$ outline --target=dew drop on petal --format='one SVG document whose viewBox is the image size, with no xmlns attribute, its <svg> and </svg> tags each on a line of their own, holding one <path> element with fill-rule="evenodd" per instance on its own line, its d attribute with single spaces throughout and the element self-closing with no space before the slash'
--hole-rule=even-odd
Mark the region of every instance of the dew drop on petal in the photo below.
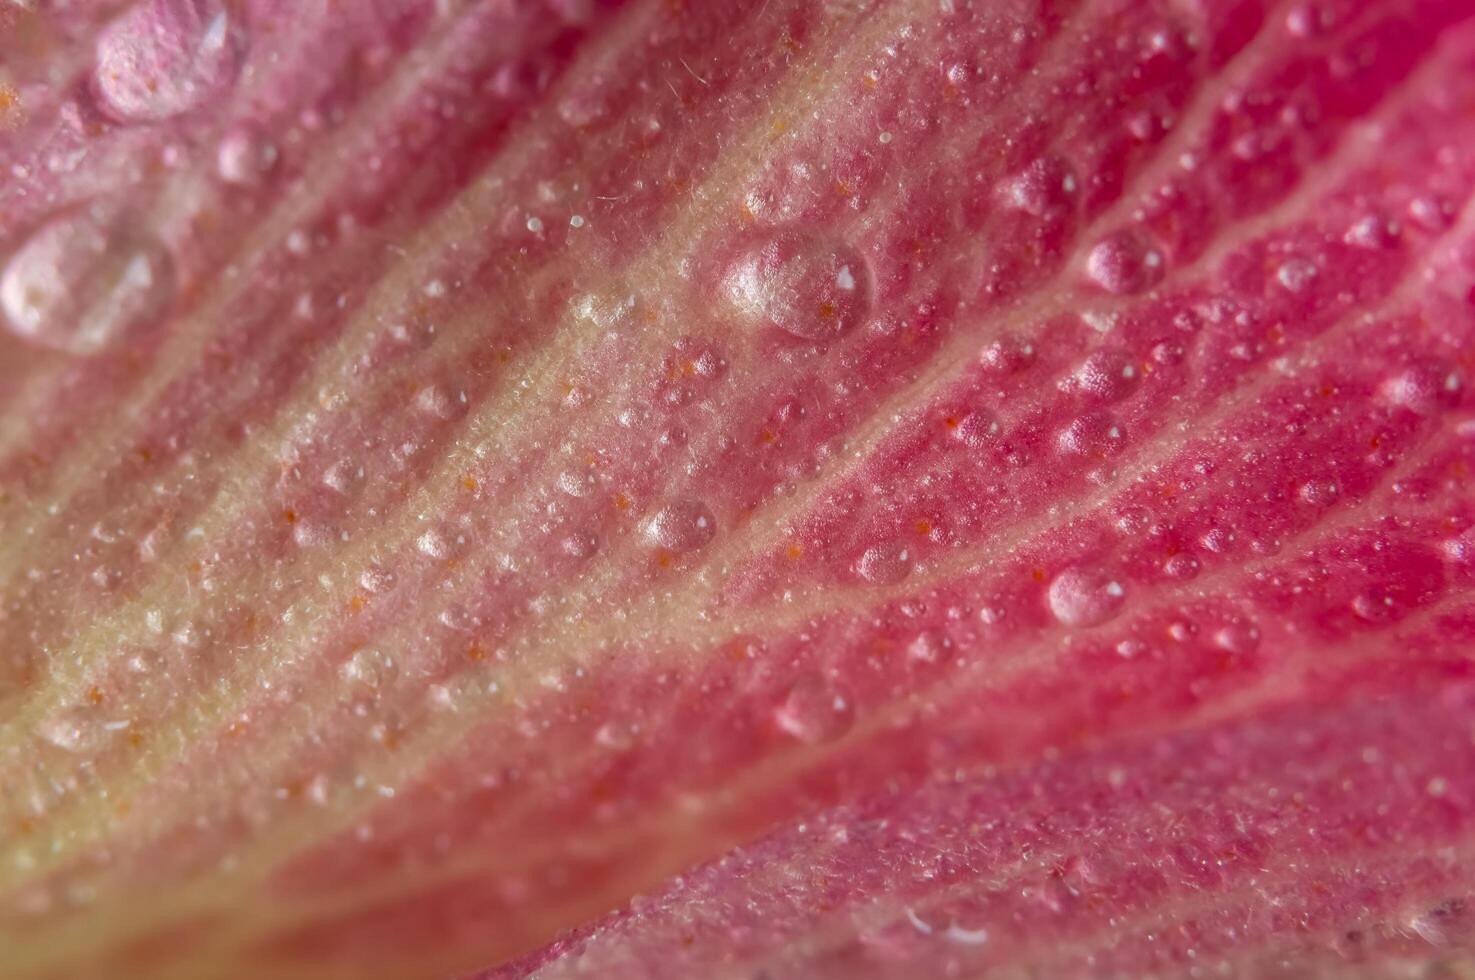
<svg viewBox="0 0 1475 980">
<path fill-rule="evenodd" d="M 774 722 L 780 730 L 803 742 L 816 743 L 831 741 L 845 734 L 852 726 L 854 719 L 854 707 L 842 692 L 817 675 L 805 675 L 794 684 L 774 713 Z"/>
<path fill-rule="evenodd" d="M 906 578 L 912 568 L 913 557 L 908 547 L 899 543 L 892 542 L 869 547 L 857 560 L 855 566 L 856 573 L 867 582 L 880 585 L 894 584 Z"/>
<path fill-rule="evenodd" d="M 670 502 L 648 517 L 642 526 L 642 534 L 647 544 L 652 547 L 678 553 L 695 551 L 707 545 L 716 534 L 716 521 L 710 510 L 702 501 L 684 499 Z"/>
<path fill-rule="evenodd" d="M 1166 261 L 1163 252 L 1138 232 L 1127 230 L 1106 237 L 1094 246 L 1087 257 L 1086 272 L 1090 280 L 1105 291 L 1116 294 L 1135 294 L 1150 288 L 1160 282 L 1165 272 Z"/>
<path fill-rule="evenodd" d="M 1195 556 L 1186 552 L 1179 552 L 1166 559 L 1163 566 L 1164 573 L 1173 578 L 1184 580 L 1191 580 L 1197 576 L 1201 568 L 1201 564 Z"/>
<path fill-rule="evenodd" d="M 1118 581 L 1078 568 L 1069 568 L 1057 575 L 1048 587 L 1047 598 L 1050 611 L 1061 624 L 1070 627 L 1093 627 L 1107 622 L 1118 614 L 1125 602 L 1125 588 Z"/>
<path fill-rule="evenodd" d="M 1282 287 L 1293 293 L 1301 293 L 1307 290 L 1318 277 L 1319 271 L 1314 263 L 1306 259 L 1298 257 L 1292 257 L 1287 259 L 1278 266 L 1275 277 Z"/>
<path fill-rule="evenodd" d="M 1447 365 L 1435 362 L 1413 365 L 1389 377 L 1380 385 L 1379 393 L 1389 403 L 1406 409 L 1419 415 L 1430 415 L 1459 404 L 1464 382 L 1459 373 Z"/>
<path fill-rule="evenodd" d="M 1238 620 L 1223 626 L 1214 633 L 1214 642 L 1219 648 L 1230 653 L 1245 655 L 1252 653 L 1259 647 L 1261 635 L 1257 626 L 1247 621 Z"/>
<path fill-rule="evenodd" d="M 249 186 L 258 184 L 268 176 L 276 164 L 278 153 L 276 146 L 254 127 L 243 125 L 231 128 L 222 138 L 217 149 L 217 170 L 222 180 L 236 185 Z"/>
<path fill-rule="evenodd" d="M 108 26 L 98 41 L 92 86 L 104 111 L 121 122 L 159 122 L 197 108 L 233 82 L 242 63 L 239 36 L 222 0 L 143 0 Z"/>
<path fill-rule="evenodd" d="M 756 327 L 773 326 L 797 338 L 816 342 L 833 340 L 852 330 L 869 313 L 871 286 L 869 269 L 860 254 L 848 245 L 799 234 L 779 235 L 740 255 L 723 278 L 723 289 L 734 310 Z"/>
<path fill-rule="evenodd" d="M 168 251 L 154 238 L 100 208 L 63 214 L 37 230 L 11 257 L 0 277 L 0 307 L 9 330 L 38 345 L 77 354 L 98 353 L 161 314 L 175 293 L 174 263 Z"/>
</svg>

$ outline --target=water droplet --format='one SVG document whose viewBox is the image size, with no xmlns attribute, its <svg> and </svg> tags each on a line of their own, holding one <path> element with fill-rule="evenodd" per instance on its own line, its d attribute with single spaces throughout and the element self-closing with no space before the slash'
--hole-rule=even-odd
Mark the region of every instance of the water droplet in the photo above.
<svg viewBox="0 0 1475 980">
<path fill-rule="evenodd" d="M 561 473 L 556 480 L 556 484 L 561 491 L 571 497 L 578 498 L 585 498 L 593 492 L 597 484 L 596 478 L 592 470 L 568 470 Z"/>
<path fill-rule="evenodd" d="M 1163 569 L 1165 574 L 1173 578 L 1183 580 L 1191 580 L 1197 576 L 1201 568 L 1201 563 L 1194 555 L 1185 552 L 1181 552 L 1171 556 L 1164 562 Z"/>
<path fill-rule="evenodd" d="M 84 707 L 68 709 L 41 722 L 36 731 L 47 741 L 59 748 L 71 753 L 92 753 L 104 747 L 117 729 L 106 724 L 104 720 L 96 716 L 96 710 Z"/>
<path fill-rule="evenodd" d="M 91 354 L 109 346 L 131 330 L 158 316 L 171 300 L 175 290 L 174 265 L 164 246 L 128 221 L 100 207 L 66 214 L 41 227 L 13 254 L 0 277 L 0 307 L 11 330 L 36 344 L 77 354 Z"/>
<path fill-rule="evenodd" d="M 563 552 L 571 557 L 578 559 L 585 559 L 595 554 L 599 548 L 599 537 L 593 533 L 586 531 L 574 531 L 567 534 L 561 539 L 560 546 Z"/>
<path fill-rule="evenodd" d="M 741 314 L 755 325 L 771 325 L 805 341 L 829 341 L 847 333 L 865 318 L 870 308 L 870 273 L 864 260 L 851 246 L 798 234 L 780 235 L 745 253 L 732 267 L 722 282 L 728 299 Z"/>
<path fill-rule="evenodd" d="M 948 425 L 953 438 L 970 449 L 980 449 L 992 442 L 1000 432 L 1000 426 L 990 413 L 980 410 L 968 412 L 960 418 L 950 417 Z"/>
<path fill-rule="evenodd" d="M 222 139 L 217 150 L 217 170 L 221 178 L 229 183 L 246 186 L 257 185 L 273 170 L 278 157 L 278 149 L 254 127 L 243 125 L 230 129 Z"/>
<path fill-rule="evenodd" d="M 398 669 L 392 660 L 380 650 L 365 648 L 357 651 L 341 666 L 340 673 L 354 698 L 376 698 L 398 678 Z"/>
<path fill-rule="evenodd" d="M 779 729 L 804 742 L 819 743 L 833 740 L 845 734 L 852 726 L 854 719 L 854 708 L 844 694 L 817 675 L 810 674 L 800 678 L 793 686 L 775 712 L 774 721 Z"/>
<path fill-rule="evenodd" d="M 143 0 L 109 25 L 98 41 L 93 86 L 102 108 L 122 122 L 157 122 L 200 107 L 215 94 L 233 82 L 241 63 L 239 39 L 222 0 Z"/>
<path fill-rule="evenodd" d="M 1057 575 L 1048 588 L 1047 598 L 1050 611 L 1063 626 L 1088 628 L 1103 624 L 1116 616 L 1125 602 L 1125 588 L 1117 581 L 1096 573 L 1077 568 L 1069 568 Z"/>
<path fill-rule="evenodd" d="M 376 564 L 370 566 L 363 571 L 359 578 L 360 587 L 372 594 L 384 594 L 393 589 L 397 581 L 397 577 L 393 571 L 381 565 Z"/>
<path fill-rule="evenodd" d="M 1104 457 L 1114 455 L 1123 445 L 1125 434 L 1121 426 L 1109 416 L 1101 413 L 1092 413 L 1073 420 L 1058 432 L 1056 438 L 1057 449 L 1063 454 L 1071 455 Z"/>
<path fill-rule="evenodd" d="M 1086 270 L 1088 277 L 1104 290 L 1117 294 L 1134 294 L 1155 286 L 1164 276 L 1166 261 L 1163 253 L 1142 234 L 1134 230 L 1128 229 L 1104 238 L 1089 253 Z"/>
<path fill-rule="evenodd" d="M 1070 208 L 1073 204 L 1078 187 L 1078 182 L 1068 166 L 1056 159 L 1041 159 L 1035 161 L 1024 170 L 1002 182 L 999 187 L 999 196 L 1006 205 L 1040 218 Z"/>
<path fill-rule="evenodd" d="M 1349 244 L 1368 249 L 1375 250 L 1387 249 L 1397 243 L 1401 233 L 1401 229 L 1397 222 L 1390 221 L 1379 215 L 1366 215 L 1355 221 L 1344 235 L 1344 241 Z"/>
<path fill-rule="evenodd" d="M 1140 382 L 1140 372 L 1132 358 L 1120 351 L 1099 351 L 1089 356 L 1077 369 L 1066 383 L 1065 387 L 1103 402 L 1117 401 L 1132 393 Z"/>
<path fill-rule="evenodd" d="M 679 553 L 694 551 L 707 545 L 716 534 L 716 524 L 715 519 L 708 507 L 701 501 L 686 499 L 670 502 L 645 520 L 642 533 L 647 543 L 652 547 Z"/>
<path fill-rule="evenodd" d="M 1276 279 L 1285 289 L 1293 293 L 1300 293 L 1306 291 L 1319 275 L 1319 270 L 1313 262 L 1301 257 L 1293 257 L 1287 259 L 1278 266 L 1276 273 Z"/>
<path fill-rule="evenodd" d="M 1422 363 L 1408 367 L 1384 381 L 1379 390 L 1382 397 L 1390 403 L 1421 415 L 1430 415 L 1459 404 L 1463 386 L 1461 376 L 1449 366 L 1441 363 Z"/>
<path fill-rule="evenodd" d="M 469 402 L 464 392 L 442 384 L 434 384 L 420 388 L 415 397 L 415 407 L 424 413 L 442 421 L 451 421 L 467 414 Z"/>
<path fill-rule="evenodd" d="M 1032 344 L 1008 336 L 993 341 L 984 346 L 979 355 L 979 365 L 991 373 L 1001 375 L 1012 374 L 1024 369 L 1033 361 L 1035 352 Z"/>
<path fill-rule="evenodd" d="M 442 561 L 454 559 L 465 551 L 467 543 L 464 536 L 455 530 L 446 528 L 430 528 L 421 533 L 416 539 L 416 547 L 419 552 L 427 557 Z"/>
<path fill-rule="evenodd" d="M 1325 33 L 1336 22 L 1333 13 L 1314 3 L 1304 2 L 1295 5 L 1287 12 L 1285 22 L 1287 31 L 1294 37 L 1302 39 L 1312 38 Z"/>
<path fill-rule="evenodd" d="M 1415 198 L 1408 203 L 1408 214 L 1411 220 L 1427 231 L 1437 233 L 1447 230 L 1453 224 L 1456 208 L 1447 201 L 1437 197 L 1424 195 Z"/>
<path fill-rule="evenodd" d="M 1214 635 L 1214 643 L 1224 651 L 1241 655 L 1248 655 L 1258 649 L 1261 637 L 1259 629 L 1253 623 L 1241 620 L 1237 620 L 1221 627 Z"/>
<path fill-rule="evenodd" d="M 893 542 L 870 547 L 856 561 L 855 570 L 861 578 L 871 583 L 881 585 L 894 584 L 906 578 L 912 568 L 913 556 L 905 545 Z"/>
</svg>

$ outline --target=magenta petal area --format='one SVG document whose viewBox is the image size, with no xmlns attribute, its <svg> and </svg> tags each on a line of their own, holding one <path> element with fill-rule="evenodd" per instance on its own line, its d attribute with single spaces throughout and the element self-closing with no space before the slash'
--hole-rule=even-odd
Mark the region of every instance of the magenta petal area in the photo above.
<svg viewBox="0 0 1475 980">
<path fill-rule="evenodd" d="M 0 973 L 6 980 L 560 978 L 1473 978 L 1475 966 L 1475 6 L 1449 0 L 0 0 Z"/>
</svg>

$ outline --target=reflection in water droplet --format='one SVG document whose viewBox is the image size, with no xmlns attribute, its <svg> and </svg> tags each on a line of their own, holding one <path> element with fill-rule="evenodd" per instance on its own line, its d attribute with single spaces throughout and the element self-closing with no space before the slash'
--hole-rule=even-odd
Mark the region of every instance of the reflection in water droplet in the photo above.
<svg viewBox="0 0 1475 980">
<path fill-rule="evenodd" d="M 217 169 L 221 178 L 229 183 L 248 186 L 261 182 L 271 171 L 276 163 L 278 155 L 277 148 L 253 127 L 240 126 L 232 129 L 222 138 L 217 150 Z"/>
<path fill-rule="evenodd" d="M 884 585 L 897 583 L 906 578 L 910 571 L 913 563 L 913 556 L 905 545 L 893 542 L 869 547 L 857 561 L 855 567 L 857 574 L 863 579 L 874 584 Z"/>
<path fill-rule="evenodd" d="M 131 330 L 158 316 L 172 299 L 175 288 L 174 262 L 165 248 L 122 217 L 96 208 L 62 215 L 35 232 L 10 259 L 0 277 L 0 308 L 11 331 L 39 345 L 78 354 L 92 354 L 116 342 Z"/>
<path fill-rule="evenodd" d="M 756 325 L 772 325 L 802 340 L 831 341 L 855 327 L 869 313 L 871 288 L 869 270 L 859 253 L 849 246 L 807 236 L 794 234 L 778 236 L 744 254 L 731 268 L 723 282 L 726 296 L 739 313 Z"/>
<path fill-rule="evenodd" d="M 1281 263 L 1276 271 L 1276 277 L 1281 286 L 1292 293 L 1303 293 L 1317 278 L 1319 271 L 1314 263 L 1304 258 L 1292 257 Z"/>
<path fill-rule="evenodd" d="M 196 109 L 233 81 L 242 62 L 239 39 L 222 0 L 143 0 L 109 25 L 98 41 L 92 85 L 104 110 L 122 122 L 156 122 Z"/>
<path fill-rule="evenodd" d="M 779 729 L 804 742 L 815 743 L 830 741 L 844 735 L 854 722 L 854 708 L 844 694 L 817 675 L 806 675 L 794 684 L 774 714 L 774 721 Z"/>
<path fill-rule="evenodd" d="M 671 502 L 647 518 L 643 526 L 643 535 L 647 543 L 653 547 L 679 553 L 694 551 L 703 547 L 711 541 L 716 532 L 715 518 L 705 504 L 699 501 L 687 499 Z"/>
<path fill-rule="evenodd" d="M 1258 626 L 1246 621 L 1235 621 L 1221 627 L 1214 635 L 1214 642 L 1220 648 L 1231 653 L 1245 655 L 1255 652 L 1259 647 L 1261 636 Z"/>
<path fill-rule="evenodd" d="M 1125 590 L 1121 583 L 1078 568 L 1070 568 L 1060 573 L 1050 584 L 1047 595 L 1048 605 L 1055 618 L 1063 625 L 1071 627 L 1092 627 L 1105 623 L 1117 615 L 1125 601 Z"/>
<path fill-rule="evenodd" d="M 342 679 L 348 687 L 350 696 L 357 700 L 375 700 L 398 679 L 398 668 L 386 654 L 378 650 L 366 648 L 356 652 L 339 668 Z"/>
<path fill-rule="evenodd" d="M 1454 407 L 1460 402 L 1464 382 L 1458 372 L 1446 364 L 1431 362 L 1411 366 L 1390 377 L 1381 384 L 1379 392 L 1386 401 L 1420 415 L 1432 415 L 1442 409 Z"/>
<path fill-rule="evenodd" d="M 1155 285 L 1163 278 L 1166 262 L 1163 253 L 1138 232 L 1126 230 L 1112 235 L 1099 242 L 1088 255 L 1086 271 L 1089 278 L 1105 291 L 1118 294 L 1138 293 Z"/>
<path fill-rule="evenodd" d="M 1073 205 L 1078 183 L 1067 164 L 1055 159 L 1041 159 L 1033 162 L 1022 171 L 1003 181 L 999 186 L 999 195 L 1003 204 L 1038 217 L 1066 210 Z"/>
</svg>

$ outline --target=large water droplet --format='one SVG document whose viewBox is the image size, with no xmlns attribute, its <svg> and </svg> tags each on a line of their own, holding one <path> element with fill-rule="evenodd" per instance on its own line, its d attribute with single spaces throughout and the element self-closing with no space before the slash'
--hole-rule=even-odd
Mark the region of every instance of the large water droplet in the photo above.
<svg viewBox="0 0 1475 980">
<path fill-rule="evenodd" d="M 1093 627 L 1109 621 L 1120 611 L 1125 601 L 1125 589 L 1119 582 L 1099 574 L 1076 568 L 1069 568 L 1062 572 L 1053 580 L 1048 589 L 1047 598 L 1051 612 L 1061 624 L 1071 627 Z"/>
<path fill-rule="evenodd" d="M 694 551 L 703 547 L 711 541 L 717 531 L 715 519 L 708 507 L 701 501 L 686 499 L 671 502 L 647 518 L 641 531 L 649 546 L 677 553 Z"/>
<path fill-rule="evenodd" d="M 1041 159 L 1035 161 L 1022 171 L 1003 181 L 998 188 L 1001 201 L 1009 207 L 1040 217 L 1066 210 L 1073 206 L 1078 183 L 1071 169 L 1061 161 L 1054 159 Z"/>
<path fill-rule="evenodd" d="M 812 341 L 834 340 L 858 325 L 870 310 L 871 289 L 869 269 L 859 253 L 847 245 L 799 234 L 780 235 L 747 252 L 735 262 L 722 283 L 728 299 L 741 314 L 756 325 L 772 325 L 796 337 Z"/>
<path fill-rule="evenodd" d="M 802 741 L 813 743 L 830 741 L 841 736 L 850 729 L 854 720 L 854 708 L 844 694 L 817 675 L 806 675 L 796 682 L 775 712 L 774 721 L 779 729 Z"/>
<path fill-rule="evenodd" d="M 222 0 L 142 0 L 110 25 L 98 41 L 93 86 L 103 110 L 123 122 L 157 122 L 195 109 L 234 80 L 241 62 L 239 39 Z"/>
<path fill-rule="evenodd" d="M 11 257 L 0 277 L 0 308 L 11 331 L 39 345 L 79 354 L 93 353 L 107 347 L 132 329 L 159 315 L 171 300 L 175 287 L 174 265 L 168 251 L 157 241 L 118 216 L 97 208 L 65 214 L 42 226 Z"/>
<path fill-rule="evenodd" d="M 1088 254 L 1086 271 L 1089 278 L 1104 290 L 1117 294 L 1131 294 L 1140 292 L 1157 284 L 1164 275 L 1166 263 L 1163 253 L 1143 235 L 1133 230 L 1124 230 L 1101 240 Z"/>
<path fill-rule="evenodd" d="M 860 556 L 855 565 L 856 573 L 863 579 L 874 584 L 884 585 L 897 583 L 906 578 L 910 571 L 913 563 L 913 557 L 908 547 L 903 544 L 892 542 L 870 547 Z"/>
<path fill-rule="evenodd" d="M 1385 380 L 1379 390 L 1384 400 L 1420 415 L 1431 415 L 1459 404 L 1463 385 L 1459 373 L 1446 363 L 1426 362 L 1410 366 Z"/>
</svg>

